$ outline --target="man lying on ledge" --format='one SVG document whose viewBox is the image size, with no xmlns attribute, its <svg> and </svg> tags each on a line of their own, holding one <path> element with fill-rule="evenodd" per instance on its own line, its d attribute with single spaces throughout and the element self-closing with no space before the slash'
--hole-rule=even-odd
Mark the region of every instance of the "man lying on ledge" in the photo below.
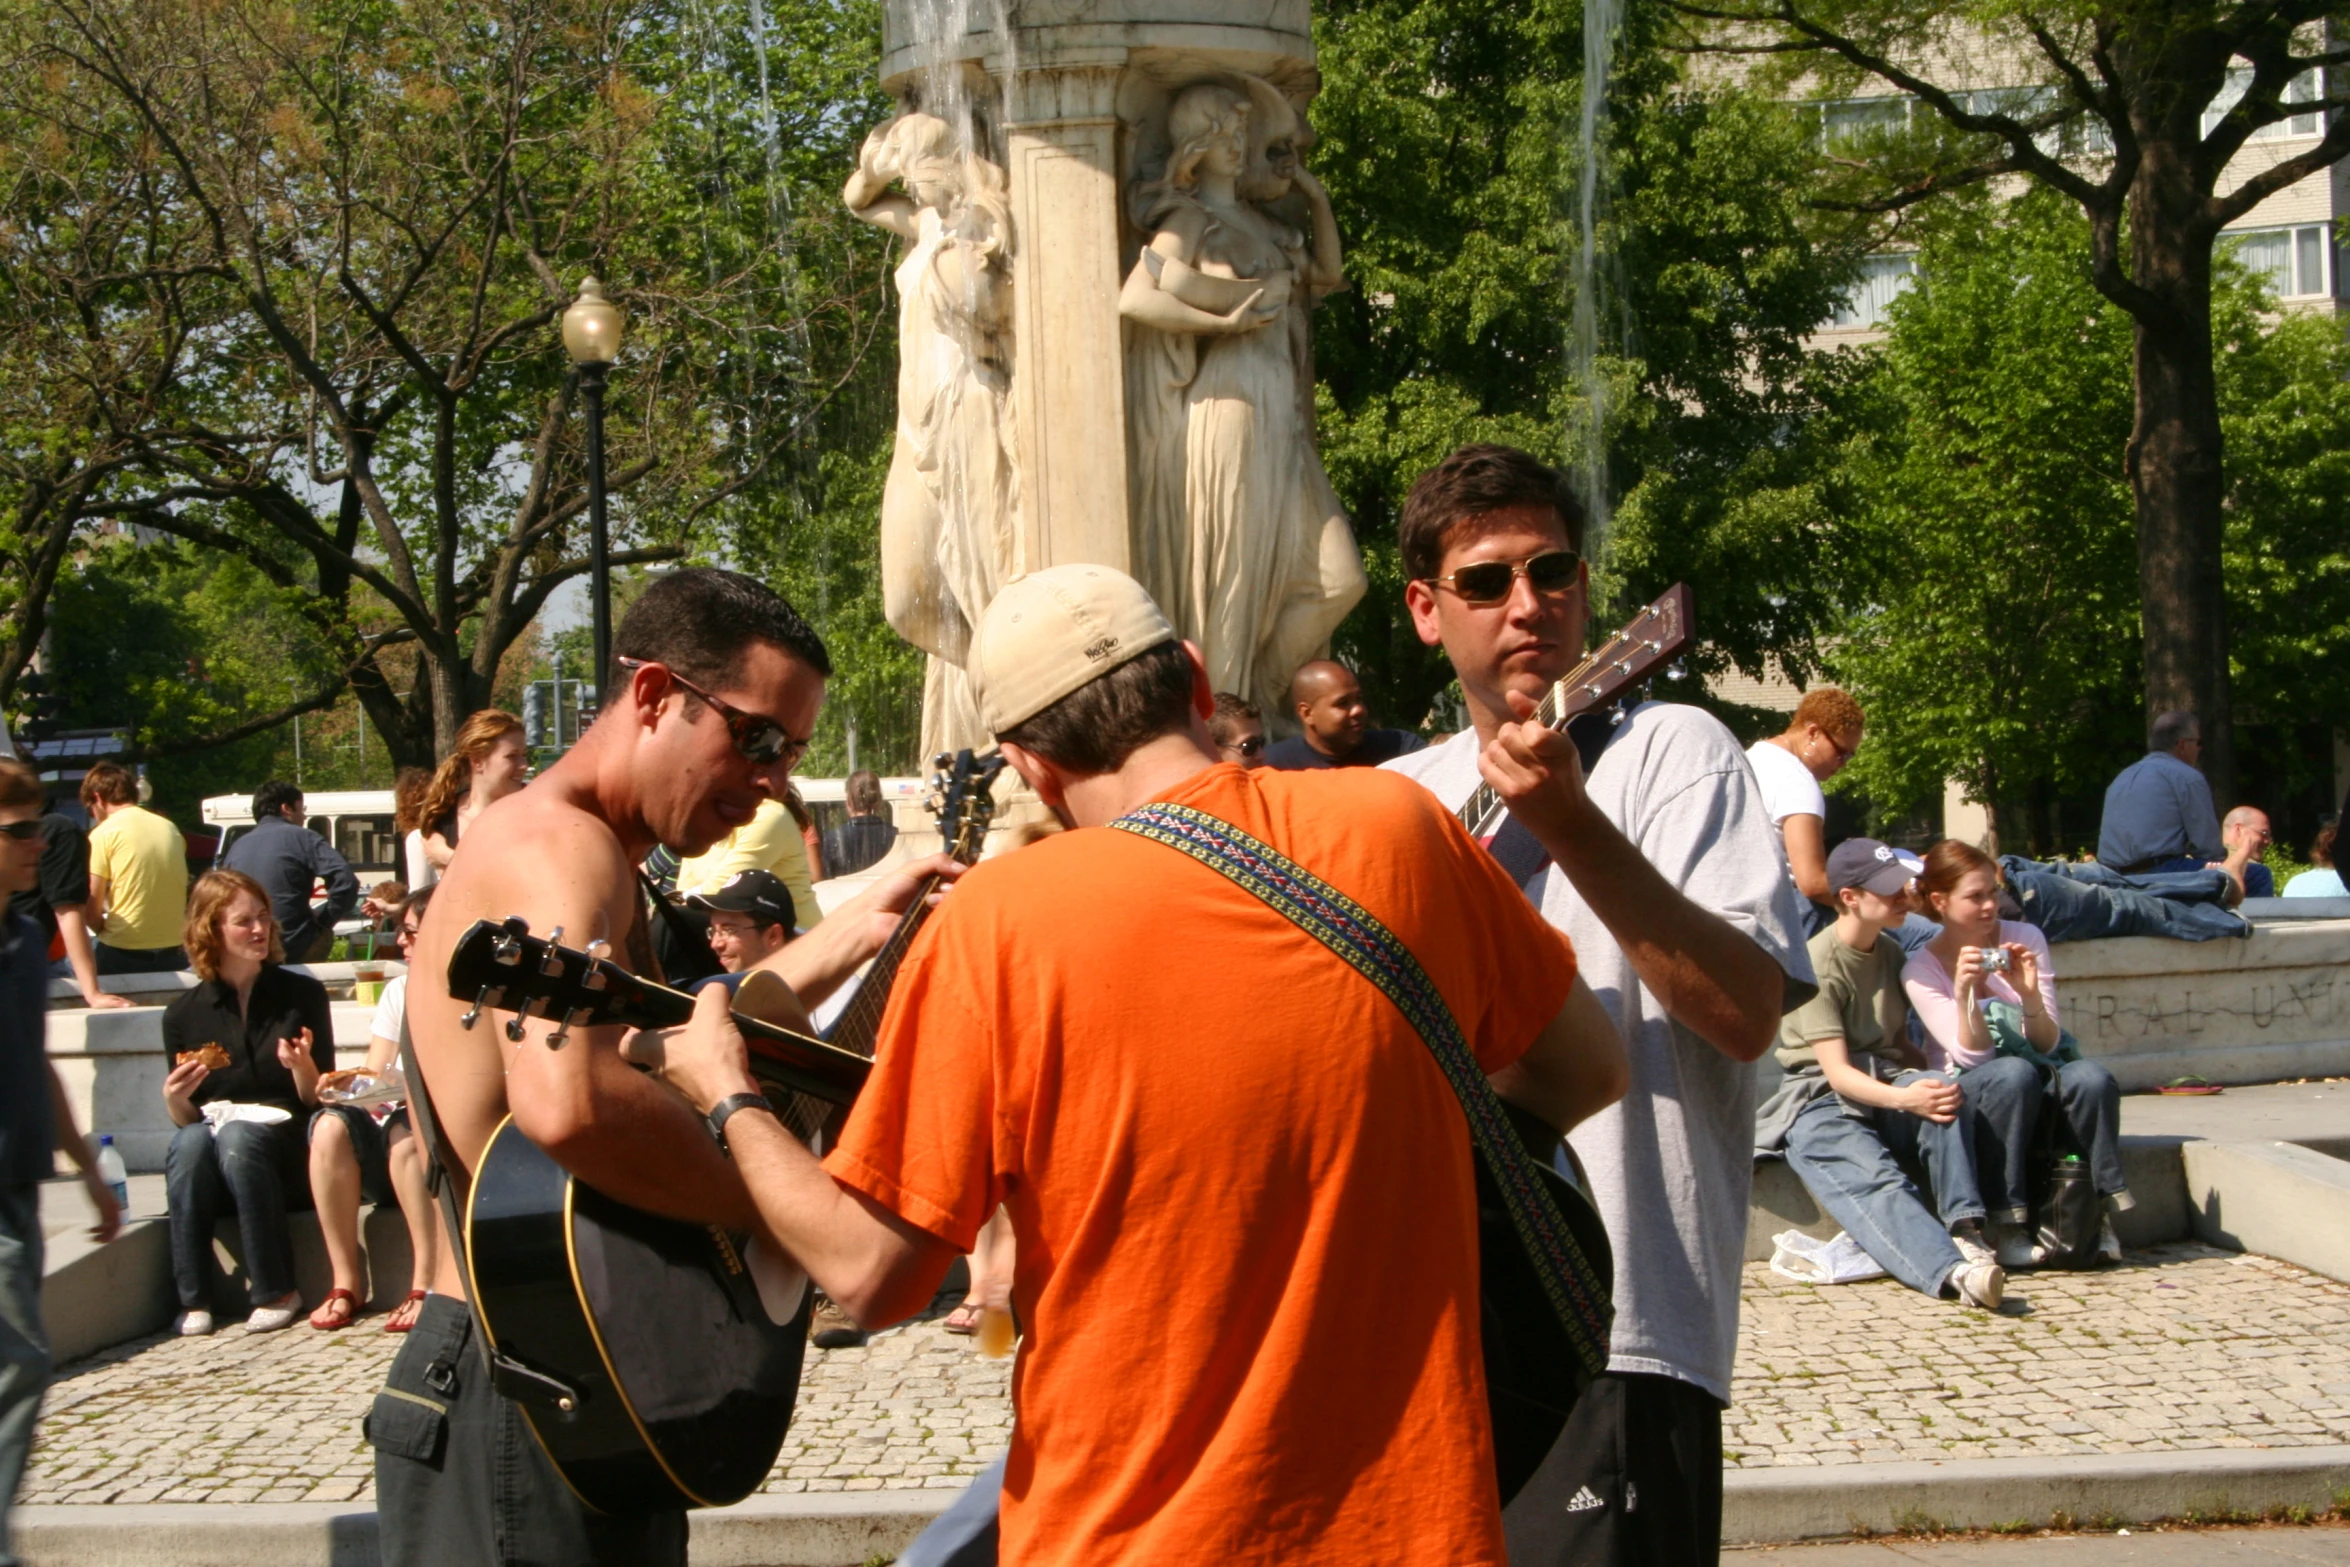
<svg viewBox="0 0 2350 1567">
<path fill-rule="evenodd" d="M 1365 908 L 1410 950 L 1500 1096 L 1563 1131 L 1621 1095 L 1628 1071 L 1613 1024 L 1576 974 L 1572 950 L 1428 792 L 1371 768 L 1287 773 L 1220 762 L 1206 727 L 1214 698 L 1201 660 L 1133 580 L 1105 566 L 1070 565 L 1008 583 L 982 618 L 969 666 L 982 714 L 1011 764 L 1071 831 L 973 868 L 924 931 L 898 976 L 870 1081 L 822 1166 L 756 1100 L 740 1037 L 714 994 L 666 1045 L 668 1079 L 711 1117 L 765 1223 L 826 1291 L 870 1327 L 920 1312 L 1001 1202 L 1018 1241 L 1017 1305 L 1039 1352 L 1022 1358 L 1000 1519 L 1002 1561 L 1113 1565 L 1278 1560 L 1291 1567 L 1376 1561 L 1501 1565 L 1504 1551 L 1479 1353 L 1476 1207 L 1468 1133 L 1454 1090 L 1399 1005 L 1276 907 L 1166 839 L 1107 827 L 1141 808 L 1207 836 L 1246 832 L 1280 886 L 1318 896 L 1299 866 Z"/>
</svg>

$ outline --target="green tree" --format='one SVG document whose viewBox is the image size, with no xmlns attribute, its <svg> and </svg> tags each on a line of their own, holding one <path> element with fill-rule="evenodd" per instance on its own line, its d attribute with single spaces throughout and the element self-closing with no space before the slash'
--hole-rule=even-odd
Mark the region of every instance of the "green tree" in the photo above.
<svg viewBox="0 0 2350 1567">
<path fill-rule="evenodd" d="M 675 559 L 741 521 L 745 495 L 788 474 L 830 392 L 861 374 L 878 304 L 876 246 L 794 184 L 847 159 L 873 51 L 869 5 L 808 5 L 790 64 L 806 63 L 806 96 L 753 66 L 758 37 L 716 29 L 711 8 L 650 0 L 614 7 L 578 0 L 293 4 L 66 0 L 7 11 L 8 108 L 54 130 L 15 152 L 28 161 L 95 143 L 123 176 L 106 193 L 132 206 L 151 241 L 123 285 L 122 322 L 163 345 L 159 397 L 111 399 L 108 418 L 132 440 L 146 486 L 100 509 L 245 561 L 290 594 L 337 656 L 316 696 L 329 701 L 347 678 L 402 761 L 429 761 L 495 689 L 502 664 L 556 588 L 586 571 L 580 419 L 553 325 L 582 273 L 602 274 L 635 318 L 611 391 L 617 563 Z M 397 688 L 381 656 L 410 646 L 420 675 Z M 56 265 L 84 283 L 102 282 L 70 251 Z"/>
<path fill-rule="evenodd" d="M 2100 299 L 2090 279 L 2082 223 L 2045 194 L 2005 211 L 1982 199 L 1943 215 L 1919 252 L 1919 284 L 1894 306 L 1892 331 L 1848 428 L 1843 472 L 1852 514 L 1837 534 L 1832 573 L 1851 606 L 1832 664 L 1871 715 L 1869 740 L 1848 771 L 1875 801 L 1920 799 L 1955 778 L 1975 801 L 2028 806 L 2026 822 L 1994 821 L 2009 843 L 2054 849 L 2050 813 L 2057 796 L 2100 784 L 2140 736 L 2134 705 L 2137 599 L 2124 449 L 2129 429 L 2127 321 Z"/>
<path fill-rule="evenodd" d="M 1889 340 L 1874 352 L 1841 421 L 1829 574 L 1848 606 L 1832 665 L 1871 712 L 1870 739 L 1849 774 L 1875 801 L 1919 799 L 1952 778 L 1992 809 L 2004 838 L 2042 853 L 2081 847 L 2092 821 L 2058 822 L 2060 800 L 2093 795 L 2141 745 L 2137 555 L 2129 472 L 2133 321 L 2094 286 L 2091 225 L 2059 196 L 2042 190 L 2008 205 L 1975 193 L 1925 225 L 1917 287 L 1895 305 Z M 2331 316 L 2282 315 L 2249 274 L 2223 261 L 2214 298 L 2221 408 L 2232 450 L 2224 595 L 2232 625 L 2240 719 L 2292 733 L 2350 725 L 2350 552 L 2340 522 L 2350 510 L 2350 352 Z M 2311 782 L 2301 745 L 2279 744 L 2258 796 L 2274 808 Z"/>
<path fill-rule="evenodd" d="M 1355 522 L 1372 586 L 1335 639 L 1386 716 L 1416 723 L 1449 677 L 1440 653 L 1421 648 L 1403 611 L 1393 528 L 1411 478 L 1463 440 L 1501 440 L 1564 461 L 1589 410 L 1567 371 L 1572 229 L 1567 205 L 1582 77 L 1582 6 L 1558 0 L 1501 8 L 1453 0 L 1337 0 L 1317 8 L 1323 89 L 1314 107 L 1315 168 L 1333 195 L 1354 287 L 1327 302 L 1315 326 L 1322 451 Z M 1598 237 L 1608 284 L 1599 371 L 1609 389 L 1604 483 L 1620 500 L 1601 612 L 1615 616 L 1683 577 L 1695 588 L 1709 662 L 1757 667 L 1770 654 L 1806 669 L 1822 603 L 1812 587 L 1807 462 L 1789 439 L 1820 407 L 1815 379 L 1828 367 L 1802 347 L 1850 275 L 1847 249 L 1806 227 L 1793 179 L 1809 160 L 1796 116 L 1780 105 L 1730 92 L 1696 94 L 1657 42 L 1653 14 L 1634 7 L 1619 41 L 1602 153 L 1615 198 Z"/>
<path fill-rule="evenodd" d="M 2197 710 L 2207 738 L 2202 763 L 2223 795 L 2234 793 L 2235 762 L 2224 564 L 2228 486 L 2214 334 L 2215 246 L 2223 230 L 2273 195 L 2350 155 L 2350 92 L 2327 88 L 2350 58 L 2338 35 L 2350 12 L 2341 0 L 2238 0 L 2181 7 L 2166 0 L 2094 0 L 2055 9 L 1933 0 L 1673 0 L 1700 50 L 1766 59 L 1758 83 L 1833 101 L 1864 91 L 1896 93 L 1841 117 L 1876 128 L 1848 135 L 1830 120 L 1819 145 L 1820 207 L 1895 216 L 1948 191 L 2019 177 L 2070 201 L 2089 224 L 2089 279 L 2131 321 L 2133 416 L 2124 462 L 2133 502 L 2146 711 Z M 2314 141 L 2269 157 L 2238 158 L 2254 135 L 2300 116 L 2323 129 Z"/>
</svg>

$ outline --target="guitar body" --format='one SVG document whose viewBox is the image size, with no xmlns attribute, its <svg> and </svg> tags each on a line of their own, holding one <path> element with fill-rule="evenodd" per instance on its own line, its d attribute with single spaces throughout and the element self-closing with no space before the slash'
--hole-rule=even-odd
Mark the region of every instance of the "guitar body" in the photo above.
<svg viewBox="0 0 2350 1567">
<path fill-rule="evenodd" d="M 508 1120 L 499 1126 L 479 1163 L 469 1195 L 465 1241 L 476 1309 L 500 1391 L 516 1401 L 567 1484 L 599 1511 L 621 1513 L 729 1505 L 757 1488 L 772 1466 L 792 1416 L 814 1294 L 802 1284 L 788 1321 L 771 1318 L 732 1239 L 716 1231 L 623 1207 L 575 1180 Z"/>
<path fill-rule="evenodd" d="M 578 1181 L 506 1118 L 476 1161 L 460 1227 L 472 1300 L 499 1393 L 516 1402 L 566 1483 L 593 1509 L 616 1514 L 729 1505 L 752 1492 L 770 1472 L 793 1413 L 815 1295 L 805 1275 L 780 1257 L 747 1255 L 726 1232 L 633 1210 Z M 570 1027 L 626 1024 L 642 1029 L 674 1028 L 693 1015 L 694 998 L 613 965 L 604 955 L 533 936 L 522 918 L 474 924 L 451 950 L 449 994 L 472 1002 L 465 1028 L 490 1009 L 513 1012 L 507 1037 L 520 1044 L 531 1016 L 561 1020 L 540 1048 L 560 1048 Z M 895 970 L 929 912 L 928 888 L 919 889 L 832 1036 L 808 1035 L 805 1008 L 772 974 L 752 973 L 738 987 L 733 1018 L 747 1039 L 750 1069 L 787 1131 L 803 1141 L 855 1098 L 871 1068 L 872 1042 Z M 989 792 L 1002 758 L 941 757 L 937 807 L 950 854 L 966 865 L 977 860 L 994 807 Z M 448 1167 L 424 1078 L 407 1057 L 416 1124 L 436 1162 Z"/>
<path fill-rule="evenodd" d="M 1507 1210 L 1484 1157 L 1475 1155 L 1480 1251 L 1481 1337 L 1497 1479 L 1504 1506 L 1517 1495 L 1552 1449 L 1586 1384 L 1577 1356 Z M 1595 1271 L 1612 1289 L 1612 1255 L 1603 1223 L 1582 1189 L 1545 1163 L 1534 1166 Z"/>
</svg>

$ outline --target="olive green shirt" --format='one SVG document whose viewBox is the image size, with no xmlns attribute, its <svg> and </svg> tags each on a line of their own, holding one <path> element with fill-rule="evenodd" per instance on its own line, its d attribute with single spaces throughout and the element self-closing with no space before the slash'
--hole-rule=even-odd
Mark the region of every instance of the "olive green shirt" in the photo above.
<svg viewBox="0 0 2350 1567">
<path fill-rule="evenodd" d="M 1873 947 L 1863 952 L 1846 945 L 1832 925 L 1811 938 L 1807 947 L 1820 988 L 1812 999 L 1783 1018 L 1776 1054 L 1781 1065 L 1791 1071 L 1816 1069 L 1815 1042 L 1841 1036 L 1851 1057 L 1878 1056 L 1890 1062 L 1901 1062 L 1909 1042 L 1906 1030 L 1907 1002 L 1900 979 L 1906 955 L 1889 934 L 1880 932 Z"/>
</svg>

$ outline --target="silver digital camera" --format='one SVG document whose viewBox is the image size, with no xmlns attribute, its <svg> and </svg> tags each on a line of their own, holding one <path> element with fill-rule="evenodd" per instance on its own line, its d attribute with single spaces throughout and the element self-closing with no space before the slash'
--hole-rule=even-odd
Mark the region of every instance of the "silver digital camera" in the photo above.
<svg viewBox="0 0 2350 1567">
<path fill-rule="evenodd" d="M 2010 956 L 2002 947 L 1987 947 L 1978 948 L 1981 955 L 1981 968 L 1986 973 L 2006 972 L 2010 967 Z"/>
</svg>

